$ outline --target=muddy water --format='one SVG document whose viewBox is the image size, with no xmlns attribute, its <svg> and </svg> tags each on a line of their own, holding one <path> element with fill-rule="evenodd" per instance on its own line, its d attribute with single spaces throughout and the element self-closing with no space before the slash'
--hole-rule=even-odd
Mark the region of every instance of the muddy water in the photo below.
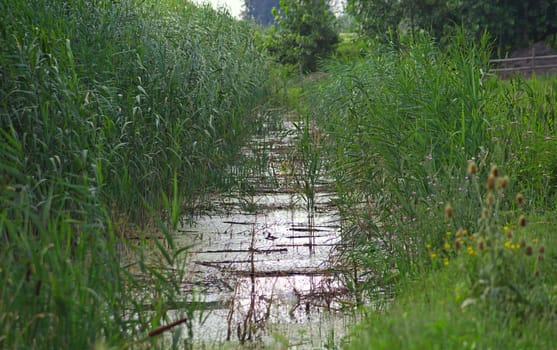
<svg viewBox="0 0 557 350">
<path fill-rule="evenodd" d="M 218 347 L 223 344 L 258 344 L 257 346 L 278 346 L 303 349 L 338 345 L 350 319 L 351 300 L 338 269 L 331 257 L 336 245 L 340 243 L 340 217 L 332 203 L 334 196 L 327 181 L 322 178 L 315 182 L 315 202 L 308 208 L 307 199 L 299 193 L 305 182 L 303 165 L 294 149 L 297 131 L 292 123 L 285 123 L 283 128 L 256 139 L 245 149 L 246 163 L 259 164 L 258 170 L 246 172 L 239 168 L 232 171 L 244 171 L 241 187 L 248 190 L 229 196 L 214 197 L 212 210 L 196 220 L 196 225 L 181 228 L 176 235 L 176 243 L 182 246 L 192 246 L 188 258 L 188 278 L 184 286 L 185 292 L 197 293 L 205 306 L 202 320 L 193 325 L 194 343 Z"/>
</svg>

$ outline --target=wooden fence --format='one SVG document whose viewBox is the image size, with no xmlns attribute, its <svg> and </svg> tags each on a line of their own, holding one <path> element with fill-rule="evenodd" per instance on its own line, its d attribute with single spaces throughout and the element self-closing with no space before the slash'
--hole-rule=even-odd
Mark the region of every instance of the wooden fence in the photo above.
<svg viewBox="0 0 557 350">
<path fill-rule="evenodd" d="M 489 60 L 492 67 L 491 71 L 503 77 L 507 77 L 515 73 L 518 73 L 522 75 L 530 75 L 534 73 L 539 74 L 553 74 L 557 73 L 557 55 L 552 55 L 536 56 L 534 50 L 532 50 L 532 55 L 530 56 L 511 58 Z"/>
</svg>

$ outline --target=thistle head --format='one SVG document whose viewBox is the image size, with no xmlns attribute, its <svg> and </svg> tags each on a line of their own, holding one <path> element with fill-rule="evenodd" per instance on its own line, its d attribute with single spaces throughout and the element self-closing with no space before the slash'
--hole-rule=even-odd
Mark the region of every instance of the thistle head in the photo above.
<svg viewBox="0 0 557 350">
<path fill-rule="evenodd" d="M 496 178 L 494 175 L 490 174 L 488 177 L 487 182 L 486 180 L 486 185 L 485 185 L 488 190 L 493 190 L 495 186 Z"/>
<path fill-rule="evenodd" d="M 515 197 L 515 201 L 517 205 L 521 206 L 524 202 L 524 198 L 522 194 L 520 193 L 518 193 Z"/>
<path fill-rule="evenodd" d="M 523 227 L 526 226 L 526 219 L 524 215 L 521 215 L 519 218 L 519 222 L 518 220 L 519 226 Z"/>
<path fill-rule="evenodd" d="M 499 170 L 497 166 L 498 165 L 492 165 L 491 169 L 490 170 L 490 176 L 493 176 L 495 178 L 499 176 Z"/>
<path fill-rule="evenodd" d="M 509 181 L 509 177 L 508 176 L 504 176 L 502 177 L 498 177 L 496 182 L 496 186 L 498 190 L 505 189 L 508 185 Z"/>
<path fill-rule="evenodd" d="M 474 161 L 470 161 L 468 164 L 468 171 L 467 171 L 469 175 L 473 175 L 477 173 L 478 169 L 476 163 Z"/>
<path fill-rule="evenodd" d="M 495 203 L 495 197 L 493 193 L 491 192 L 489 192 L 486 197 L 486 199 L 485 201 L 488 206 L 493 206 Z"/>
<path fill-rule="evenodd" d="M 449 219 L 453 217 L 454 213 L 452 206 L 449 204 L 447 204 L 444 211 L 445 217 L 449 218 Z"/>
</svg>

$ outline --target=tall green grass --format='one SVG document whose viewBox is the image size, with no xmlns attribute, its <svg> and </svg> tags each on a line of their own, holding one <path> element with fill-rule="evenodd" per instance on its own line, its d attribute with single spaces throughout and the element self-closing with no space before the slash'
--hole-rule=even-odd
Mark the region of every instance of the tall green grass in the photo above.
<svg viewBox="0 0 557 350">
<path fill-rule="evenodd" d="M 26 2 L 4 2 L 1 58 L 2 72 L 1 120 L 2 128 L 21 141 L 27 155 L 24 166 L 41 177 L 60 174 L 79 175 L 71 182 L 81 182 L 83 177 L 100 191 L 106 203 L 130 215 L 141 216 L 144 201 L 155 204 L 162 192 L 171 190 L 173 172 L 178 171 L 182 194 L 198 192 L 221 181 L 226 160 L 235 154 L 254 123 L 249 111 L 264 93 L 266 62 L 256 46 L 251 28 L 207 7 L 199 9 L 185 1 L 166 1 L 153 4 L 130 0 L 115 3 L 110 1 L 78 1 L 70 3 L 34 1 Z"/>
<path fill-rule="evenodd" d="M 354 266 L 355 273 L 348 285 L 357 293 L 377 297 L 377 289 L 386 294 L 389 305 L 383 313 L 370 312 L 371 317 L 355 330 L 351 338 L 353 348 L 504 348 L 518 344 L 519 348 L 545 348 L 554 342 L 553 335 L 547 332 L 555 326 L 554 253 L 547 254 L 538 239 L 555 246 L 550 234 L 555 222 L 542 219 L 527 233 L 520 233 L 519 213 L 531 218 L 542 212 L 549 218 L 554 213 L 556 160 L 555 145 L 555 77 L 501 80 L 489 72 L 490 46 L 486 36 L 478 42 L 469 39 L 461 31 L 442 48 L 426 36 L 402 40 L 395 46 L 375 45 L 365 58 L 352 61 L 332 61 L 324 66 L 329 76 L 305 89 L 309 104 L 314 107 L 314 118 L 327 137 L 325 147 L 330 158 L 326 170 L 334 177 L 344 223 L 343 238 L 348 247 L 341 256 Z M 500 186 L 482 182 L 495 163 L 501 169 L 494 179 Z M 519 191 L 522 205 L 518 207 L 513 195 Z M 471 163 L 475 171 L 466 172 Z M 391 301 L 393 289 L 398 297 Z"/>
<path fill-rule="evenodd" d="M 168 348 L 147 336 L 148 332 L 172 321 L 166 311 L 175 306 L 191 321 L 190 297 L 181 292 L 184 271 L 178 267 L 184 249 L 173 244 L 170 232 L 186 209 L 191 208 L 205 192 L 227 185 L 226 169 L 258 122 L 252 110 L 266 94 L 267 60 L 256 44 L 252 27 L 206 7 L 199 8 L 186 1 L 143 2 L 138 0 L 18 1 L 1 0 L 0 5 L 0 285 L 0 347 L 14 349 L 45 348 L 87 349 L 96 346 L 121 348 L 150 346 Z M 123 251 L 131 248 L 121 236 L 126 221 L 153 223 L 149 228 L 164 238 L 149 248 L 157 265 L 140 244 L 125 260 Z M 191 336 L 181 346 L 191 345 Z"/>
<path fill-rule="evenodd" d="M 556 156 L 551 150 L 555 143 L 554 114 L 554 79 L 501 81 L 489 73 L 490 44 L 487 35 L 478 42 L 468 38 L 464 32 L 460 32 L 443 48 L 426 36 L 403 40 L 395 46 L 375 45 L 364 59 L 351 61 L 332 61 L 324 66 L 329 76 L 307 89 L 307 98 L 314 109 L 316 120 L 329 140 L 329 172 L 334 176 L 341 209 L 347 220 L 344 239 L 354 243 L 355 250 L 347 252 L 350 257 L 373 271 L 371 284 L 391 285 L 394 278 L 416 275 L 430 264 L 426 252 L 426 245 L 441 246 L 445 232 L 476 221 L 479 205 L 470 189 L 470 178 L 465 175 L 468 161 L 475 160 L 485 174 L 492 163 L 502 166 L 511 177 L 513 186 L 509 191 L 521 190 L 529 200 L 530 209 L 553 205 L 555 185 L 553 181 Z M 459 212 L 459 219 L 449 223 L 443 216 L 443 209 L 449 201 Z"/>
<path fill-rule="evenodd" d="M 412 271 L 419 250 L 435 235 L 446 230 L 446 223 L 432 216 L 427 222 L 417 219 L 433 213 L 444 204 L 444 193 L 457 190 L 458 185 L 452 178 L 469 159 L 476 156 L 485 138 L 487 123 L 480 111 L 486 99 L 482 73 L 488 70 L 487 38 L 476 46 L 462 38 L 456 40 L 453 47 L 442 51 L 434 41 L 424 36 L 396 47 L 378 46 L 363 59 L 349 63 L 332 61 L 326 68 L 330 75 L 317 93 L 310 94 L 311 104 L 317 106 L 316 119 L 330 139 L 331 168 L 341 201 L 341 208 L 351 224 L 345 230 L 347 240 L 355 242 L 361 251 L 351 255 L 367 265 L 372 264 L 376 276 L 384 276 L 390 282 L 393 272 L 405 274 Z M 381 249 L 375 246 L 370 242 L 379 242 Z M 389 253 L 385 259 L 385 250 Z"/>
</svg>

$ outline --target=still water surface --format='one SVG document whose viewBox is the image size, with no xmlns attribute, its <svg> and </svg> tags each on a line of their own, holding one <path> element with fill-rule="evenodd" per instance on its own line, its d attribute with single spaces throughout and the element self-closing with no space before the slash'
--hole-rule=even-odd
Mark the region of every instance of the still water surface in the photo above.
<svg viewBox="0 0 557 350">
<path fill-rule="evenodd" d="M 240 344 L 298 349 L 322 348 L 339 345 L 349 323 L 353 322 L 352 301 L 342 281 L 343 275 L 332 257 L 336 247 L 340 242 L 340 215 L 332 203 L 335 194 L 330 191 L 327 181 L 321 178 L 315 184 L 315 202 L 312 210 L 308 210 L 307 202 L 299 193 L 303 164 L 294 159 L 293 145 L 296 141 L 296 127 L 287 121 L 282 129 L 256 139 L 243 151 L 246 158 L 265 159 L 264 169 L 246 180 L 250 194 L 214 197 L 211 211 L 195 220 L 195 225 L 183 227 L 175 235 L 177 246 L 190 246 L 184 293 L 194 293 L 205 305 L 202 319 L 193 325 L 194 344 L 218 347 L 224 344 Z"/>
</svg>

